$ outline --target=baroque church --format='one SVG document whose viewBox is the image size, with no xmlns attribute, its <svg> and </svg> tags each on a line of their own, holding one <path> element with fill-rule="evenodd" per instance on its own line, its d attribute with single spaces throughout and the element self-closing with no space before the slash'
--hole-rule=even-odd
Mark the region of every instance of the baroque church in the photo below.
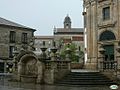
<svg viewBox="0 0 120 90">
<path fill-rule="evenodd" d="M 120 67 L 120 0 L 83 0 L 83 5 L 84 11 L 83 9 L 84 23 L 84 28 L 86 40 L 85 42 L 86 44 L 85 49 L 86 47 L 86 55 L 87 59 L 86 61 L 85 68 L 97 70 L 108 71 L 119 71 Z"/>
<path fill-rule="evenodd" d="M 82 28 L 76 28 L 72 27 L 72 23 L 71 19 L 69 15 L 68 15 L 64 18 L 63 27 L 57 28 L 59 27 L 55 27 L 54 30 L 53 34 L 54 32 L 54 37 L 55 41 L 58 41 L 57 44 L 58 46 L 59 44 L 59 40 L 60 41 L 64 44 L 69 43 L 74 43 L 77 47 L 77 48 L 82 50 L 83 52 L 84 50 L 84 29 Z"/>
</svg>

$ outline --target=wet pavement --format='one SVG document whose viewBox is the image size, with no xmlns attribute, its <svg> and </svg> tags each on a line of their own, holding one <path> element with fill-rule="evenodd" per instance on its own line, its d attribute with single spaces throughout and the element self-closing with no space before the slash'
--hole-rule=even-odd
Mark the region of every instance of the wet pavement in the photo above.
<svg viewBox="0 0 120 90">
<path fill-rule="evenodd" d="M 37 84 L 27 83 L 13 82 L 9 81 L 10 78 L 9 78 L 5 76 L 0 76 L 0 90 L 112 90 L 108 87 L 110 86 L 95 86 L 93 87 L 89 86 L 85 87 L 81 86 L 64 86 L 50 85 L 43 85 Z M 118 89 L 116 90 L 120 90 L 120 88 Z"/>
</svg>

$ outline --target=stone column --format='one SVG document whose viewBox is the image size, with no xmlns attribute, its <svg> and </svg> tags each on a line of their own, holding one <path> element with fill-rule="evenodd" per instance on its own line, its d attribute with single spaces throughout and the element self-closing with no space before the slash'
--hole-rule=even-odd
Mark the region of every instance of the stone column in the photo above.
<svg viewBox="0 0 120 90">
<path fill-rule="evenodd" d="M 99 54 L 98 59 L 99 57 L 98 64 L 98 69 L 101 70 L 102 69 L 103 71 L 103 63 L 104 59 L 105 55 L 104 57 L 105 51 L 105 50 L 102 45 L 100 45 L 98 50 L 99 52 Z"/>
<path fill-rule="evenodd" d="M 21 81 L 21 75 L 24 70 L 22 66 L 23 66 L 21 62 L 19 62 L 18 65 L 18 70 L 17 77 L 18 75 L 17 80 L 20 81 Z"/>
<path fill-rule="evenodd" d="M 45 69 L 44 77 L 45 75 L 44 79 L 45 83 L 50 84 L 54 84 L 55 80 L 56 73 L 57 69 L 56 56 L 57 48 L 55 47 L 55 43 L 54 41 L 53 45 L 54 44 L 52 49 L 51 47 L 51 53 L 52 51 L 51 56 L 51 60 L 46 63 L 49 63 L 50 64 L 50 68 L 49 69 Z M 46 61 L 45 60 L 45 62 L 46 62 Z"/>
<path fill-rule="evenodd" d="M 43 76 L 43 66 L 42 62 L 38 61 L 37 64 L 38 71 L 37 69 L 38 72 L 36 73 L 38 74 L 37 79 L 37 83 L 43 83 L 43 81 L 42 81 L 44 77 Z"/>
<path fill-rule="evenodd" d="M 116 46 L 116 54 L 115 52 L 117 64 L 117 69 L 119 69 L 120 71 L 120 45 Z"/>
<path fill-rule="evenodd" d="M 68 61 L 71 61 L 70 56 L 71 51 L 69 47 L 69 44 L 68 47 L 66 50 L 66 59 L 64 60 Z M 71 63 L 68 63 L 68 70 L 71 70 Z"/>
<path fill-rule="evenodd" d="M 57 69 L 55 68 L 57 68 L 57 64 L 55 60 L 54 61 L 55 57 L 53 56 L 51 56 L 51 58 L 52 60 L 45 62 L 48 63 L 49 63 L 50 67 L 48 70 L 47 67 L 44 71 L 44 82 L 47 84 L 54 84 L 55 78 L 55 73 Z"/>
<path fill-rule="evenodd" d="M 50 50 L 52 51 L 51 56 L 51 67 L 50 74 L 51 72 L 50 76 L 51 80 L 50 79 L 51 82 L 49 83 L 54 84 L 56 78 L 54 77 L 56 77 L 57 67 L 57 62 L 56 64 L 57 56 L 56 57 L 57 48 L 55 46 L 55 42 L 53 43 L 54 45 L 53 44 L 54 47 Z"/>
</svg>

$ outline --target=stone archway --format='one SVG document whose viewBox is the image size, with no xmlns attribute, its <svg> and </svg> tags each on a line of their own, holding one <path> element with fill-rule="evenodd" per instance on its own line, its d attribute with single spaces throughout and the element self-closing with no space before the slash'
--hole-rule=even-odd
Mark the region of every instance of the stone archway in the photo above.
<svg viewBox="0 0 120 90">
<path fill-rule="evenodd" d="M 42 66 L 43 68 L 42 64 L 38 59 L 36 55 L 32 54 L 26 54 L 24 55 L 20 58 L 20 59 L 18 63 L 18 80 L 22 82 L 29 82 L 40 83 L 42 79 L 43 76 L 42 75 L 43 71 L 42 73 Z"/>
<path fill-rule="evenodd" d="M 28 75 L 37 75 L 37 68 L 36 64 L 37 62 L 37 58 L 35 56 L 28 54 L 29 55 L 25 55 L 21 58 L 20 63 L 22 63 L 22 68 L 23 68 L 25 69 L 21 69 L 23 70 L 21 74 Z"/>
<path fill-rule="evenodd" d="M 113 32 L 109 31 L 105 31 L 101 33 L 99 40 L 100 41 L 103 43 L 103 47 L 105 50 L 105 54 L 104 52 L 105 58 L 105 60 L 114 60 L 114 43 L 110 42 L 112 43 L 109 43 L 105 44 L 107 40 L 108 41 L 116 40 L 116 38 Z M 105 42 L 105 43 L 104 44 L 104 42 Z"/>
<path fill-rule="evenodd" d="M 106 30 L 108 31 L 105 31 L 100 34 L 99 41 L 105 41 L 112 40 L 116 40 L 116 38 L 113 32 Z"/>
<path fill-rule="evenodd" d="M 115 44 L 117 43 L 113 42 L 116 40 L 115 34 L 111 31 L 107 31 L 109 30 L 102 32 L 100 35 L 99 40 L 101 44 L 100 47 L 104 48 L 103 49 L 104 54 L 103 52 L 102 55 L 102 60 L 100 61 L 101 65 L 100 65 L 103 70 L 114 69 L 115 67 Z"/>
</svg>

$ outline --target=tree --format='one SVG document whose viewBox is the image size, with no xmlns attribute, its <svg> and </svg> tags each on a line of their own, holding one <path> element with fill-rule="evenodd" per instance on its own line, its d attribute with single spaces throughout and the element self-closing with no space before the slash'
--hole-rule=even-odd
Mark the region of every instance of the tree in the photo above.
<svg viewBox="0 0 120 90">
<path fill-rule="evenodd" d="M 70 59 L 71 57 L 72 62 L 79 62 L 79 59 L 83 53 L 82 51 L 77 52 L 78 54 L 77 56 L 76 53 L 77 48 L 75 44 L 74 43 L 70 43 L 69 45 L 70 51 L 71 49 L 70 55 Z M 64 58 L 65 60 L 66 50 L 68 47 L 68 45 L 66 43 L 64 46 L 60 51 L 60 56 L 63 60 Z M 81 55 L 80 56 L 80 54 L 81 54 Z"/>
</svg>

